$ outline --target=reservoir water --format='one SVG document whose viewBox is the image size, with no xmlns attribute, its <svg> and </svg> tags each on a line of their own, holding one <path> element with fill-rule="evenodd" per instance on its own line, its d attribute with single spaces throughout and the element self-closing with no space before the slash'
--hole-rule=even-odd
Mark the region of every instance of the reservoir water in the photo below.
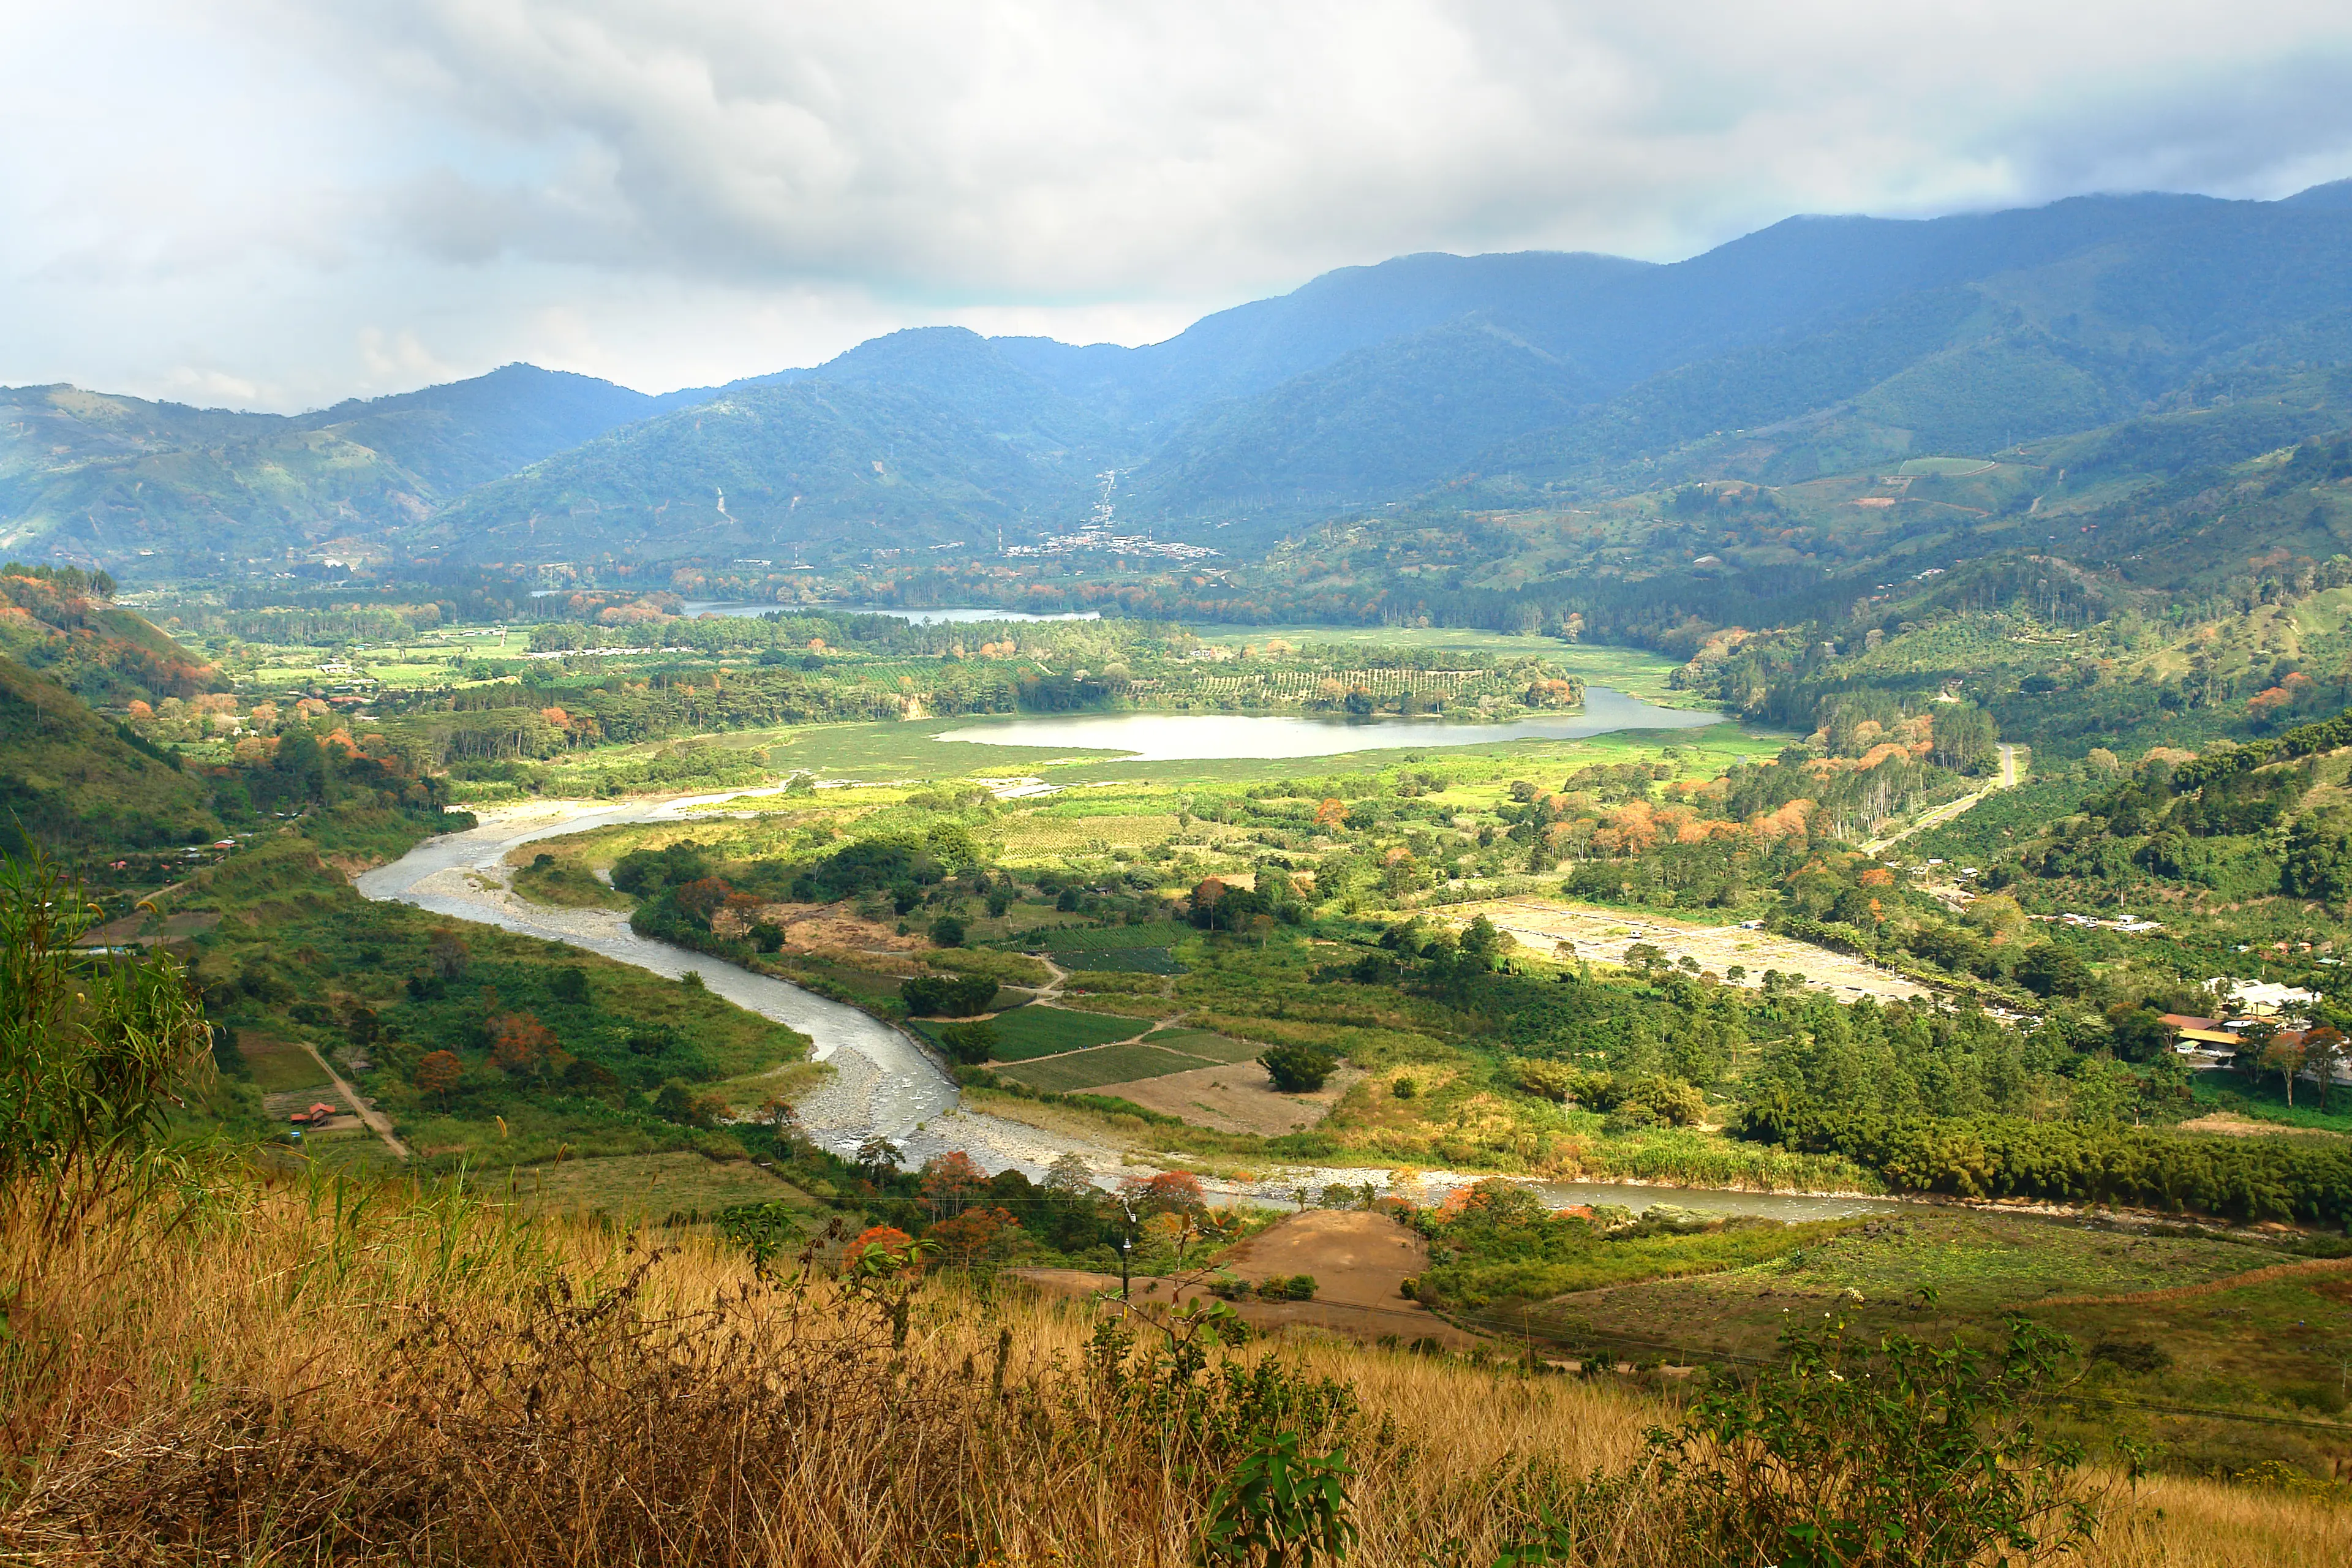
<svg viewBox="0 0 2352 1568">
<path fill-rule="evenodd" d="M 1129 752 L 1138 761 L 1205 760 L 1229 758 L 1304 758 L 1391 748 L 1451 748 L 1528 739 L 1571 739 L 1624 731 L 1665 731 L 1701 728 L 1727 721 L 1720 712 L 1664 708 L 1611 689 L 1592 685 L 1581 711 L 1486 722 L 1427 719 L 1136 713 L 1103 715 L 1072 714 L 980 721 L 939 734 L 936 740 L 1064 750 L 1104 750 Z"/>
</svg>

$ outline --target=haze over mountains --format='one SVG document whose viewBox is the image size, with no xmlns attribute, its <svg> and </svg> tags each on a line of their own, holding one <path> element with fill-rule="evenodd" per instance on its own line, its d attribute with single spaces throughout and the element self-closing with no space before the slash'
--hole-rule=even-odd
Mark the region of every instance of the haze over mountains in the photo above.
<svg viewBox="0 0 2352 1568">
<path fill-rule="evenodd" d="M 1327 274 L 1290 294 L 1212 315 L 1167 342 L 1134 349 L 921 328 L 871 341 L 820 367 L 658 396 L 531 366 L 294 417 L 207 411 L 54 386 L 0 391 L 0 552 L 149 575 L 281 569 L 289 561 L 380 556 L 507 563 L 809 552 L 811 561 L 887 543 L 992 546 L 1081 524 L 1115 469 L 1113 527 L 1244 550 L 1325 517 L 1389 506 L 1527 507 L 1727 476 L 1778 485 L 1926 454 L 1967 455 L 2225 403 L 2263 409 L 2233 421 L 2205 460 L 2228 461 L 2352 422 L 2352 181 L 2268 204 L 2168 195 L 2077 198 L 2041 208 L 1923 221 L 1797 217 L 1672 266 L 1578 254 L 1420 255 Z"/>
</svg>

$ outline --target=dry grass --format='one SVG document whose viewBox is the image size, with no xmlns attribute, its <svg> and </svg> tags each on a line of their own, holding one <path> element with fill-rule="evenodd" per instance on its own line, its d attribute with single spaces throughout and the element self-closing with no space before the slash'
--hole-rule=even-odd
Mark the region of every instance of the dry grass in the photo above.
<svg viewBox="0 0 2352 1568">
<path fill-rule="evenodd" d="M 1359 1565 L 1484 1564 L 1591 1472 L 1633 1468 L 1662 1406 L 1633 1390 L 1404 1356 L 1321 1340 L 1255 1344 L 1230 1353 L 1235 1375 L 1172 1376 L 1155 1329 L 1122 1353 L 1086 1309 L 935 1279 L 910 1295 L 814 1271 L 761 1279 L 739 1258 L 691 1238 L 656 1247 L 580 1223 L 531 1219 L 456 1193 L 264 1184 L 234 1170 L 198 1179 L 53 1247 L 0 1215 L 0 1254 L 13 1277 L 0 1384 L 7 1469 L 0 1474 L 0 1561 L 40 1563 L 341 1562 L 590 1564 L 1189 1563 L 1211 1489 L 1270 1411 L 1309 1429 L 1319 1379 L 1354 1391 L 1317 1442 L 1349 1444 Z M 2137 1513 L 2119 1512 L 2091 1562 L 2118 1567 L 2352 1563 L 2345 1513 L 2311 1500 L 2168 1479 L 2145 1489 Z M 1581 1503 L 1584 1562 L 1651 1565 L 1696 1560 L 1673 1513 L 1639 1485 Z"/>
</svg>

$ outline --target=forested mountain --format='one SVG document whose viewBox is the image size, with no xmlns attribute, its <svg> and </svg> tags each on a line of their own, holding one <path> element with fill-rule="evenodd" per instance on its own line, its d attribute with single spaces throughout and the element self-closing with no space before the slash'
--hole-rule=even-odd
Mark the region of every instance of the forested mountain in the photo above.
<svg viewBox="0 0 2352 1568">
<path fill-rule="evenodd" d="M 999 528 L 1023 539 L 1039 528 L 1076 522 L 1096 493 L 1096 475 L 1128 449 L 1119 429 L 1012 363 L 976 333 L 947 328 L 901 332 L 865 344 L 807 376 L 728 391 L 712 401 L 627 426 L 473 492 L 434 520 L 425 540 L 480 559 L 545 559 L 595 552 L 674 557 L 852 541 L 869 548 L 993 543 Z"/>
<path fill-rule="evenodd" d="M 1089 514 L 1108 470 L 1118 527 L 1206 538 L 1235 555 L 1335 515 L 1563 507 L 1707 480 L 1782 487 L 1932 456 L 1976 458 L 2071 440 L 2081 456 L 2042 464 L 2079 497 L 2086 467 L 2120 484 L 2186 472 L 2191 428 L 2209 461 L 2234 461 L 2352 423 L 2352 202 L 2339 184 L 2273 204 L 2167 195 L 2076 198 L 2041 208 L 1922 221 L 1797 217 L 1672 266 L 1585 255 L 1414 256 L 1324 275 L 1292 293 L 1215 314 L 1165 342 L 1136 349 L 926 329 L 878 338 L 822 366 L 654 396 L 519 365 L 475 380 L 291 418 L 204 411 L 52 387 L 6 393 L 0 422 L 0 549 L 152 572 L 280 569 L 289 561 L 425 555 L 504 563 L 814 551 L 820 561 L 874 547 L 992 545 L 1066 529 Z"/>
<path fill-rule="evenodd" d="M 517 363 L 477 378 L 289 417 L 203 409 L 59 386 L 0 389 L 0 549 L 123 568 L 152 560 L 183 571 L 223 573 L 314 553 L 379 554 L 397 535 L 467 489 L 656 411 L 658 400 L 607 382 Z"/>
</svg>

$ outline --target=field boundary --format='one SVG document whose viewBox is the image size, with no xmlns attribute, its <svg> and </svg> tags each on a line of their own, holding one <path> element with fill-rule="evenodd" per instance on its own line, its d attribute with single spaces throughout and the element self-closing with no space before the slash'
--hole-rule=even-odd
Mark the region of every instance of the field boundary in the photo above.
<svg viewBox="0 0 2352 1568">
<path fill-rule="evenodd" d="M 2022 1310 L 2032 1310 L 2048 1307 L 2116 1305 L 2169 1302 L 2205 1296 L 2244 1286 L 2315 1274 L 2352 1273 L 2352 1257 L 2267 1266 L 2200 1284 L 2116 1295 L 2077 1295 L 2048 1298 L 2021 1305 Z"/>
</svg>

